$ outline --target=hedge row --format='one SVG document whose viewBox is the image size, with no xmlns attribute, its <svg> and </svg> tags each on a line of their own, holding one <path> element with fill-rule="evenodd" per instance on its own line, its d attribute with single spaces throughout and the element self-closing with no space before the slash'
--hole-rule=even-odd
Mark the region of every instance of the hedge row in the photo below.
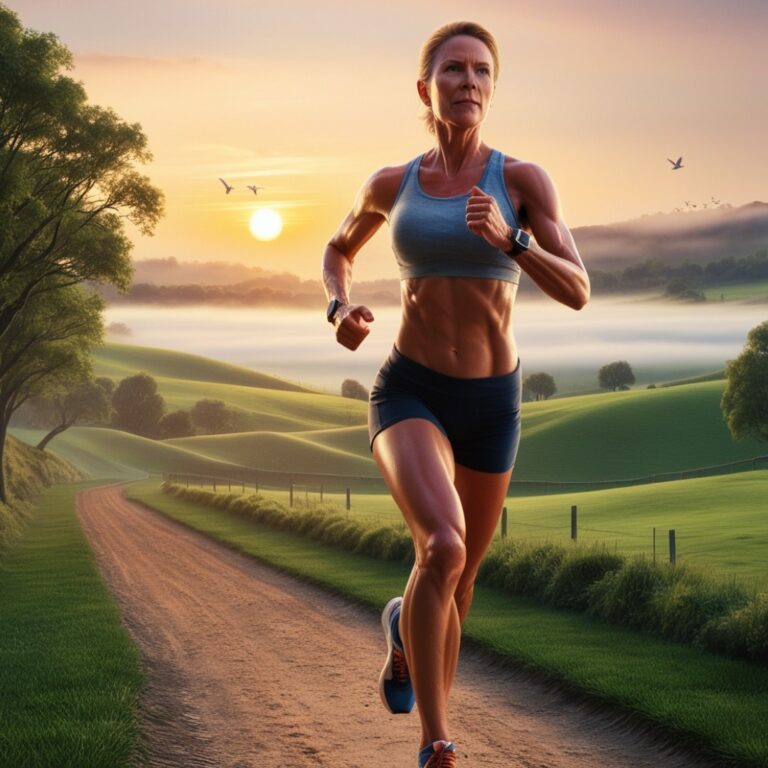
<svg viewBox="0 0 768 768">
<path fill-rule="evenodd" d="M 264 497 L 257 493 L 248 495 L 220 494 L 197 488 L 189 488 L 165 482 L 161 486 L 165 492 L 172 493 L 182 499 L 211 506 L 276 529 L 286 530 L 317 541 L 377 559 L 398 561 L 410 564 L 414 562 L 414 552 L 411 538 L 406 529 L 393 526 L 377 527 L 369 526 L 340 514 L 338 507 L 332 504 L 307 503 L 301 502 L 294 508 L 289 508 L 278 502 Z"/>
<path fill-rule="evenodd" d="M 645 556 L 625 557 L 596 544 L 588 547 L 549 543 L 541 544 L 514 540 L 494 541 L 480 568 L 477 581 L 557 607 L 586 613 L 609 623 L 620 624 L 733 657 L 768 663 L 768 593 L 749 593 L 742 585 L 716 578 L 702 568 L 686 564 L 654 563 Z M 294 510 L 257 494 L 247 496 L 219 494 L 203 489 L 190 488 L 165 482 L 162 489 L 183 499 L 212 506 L 271 527 L 282 529 L 374 558 L 412 563 L 415 555 L 408 530 L 394 526 L 374 527 L 342 516 L 335 505 L 310 503 Z"/>
</svg>

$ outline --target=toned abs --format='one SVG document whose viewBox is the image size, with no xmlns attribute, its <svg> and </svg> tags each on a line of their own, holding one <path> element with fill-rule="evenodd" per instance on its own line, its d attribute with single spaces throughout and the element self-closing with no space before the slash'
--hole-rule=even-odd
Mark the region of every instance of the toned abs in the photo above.
<svg viewBox="0 0 768 768">
<path fill-rule="evenodd" d="M 434 370 L 451 376 L 469 378 L 498 376 L 514 371 L 518 361 L 516 345 L 512 331 L 512 312 L 518 285 L 507 281 L 489 279 L 450 277 L 429 277 L 401 280 L 402 319 L 395 344 L 402 354 Z"/>
</svg>

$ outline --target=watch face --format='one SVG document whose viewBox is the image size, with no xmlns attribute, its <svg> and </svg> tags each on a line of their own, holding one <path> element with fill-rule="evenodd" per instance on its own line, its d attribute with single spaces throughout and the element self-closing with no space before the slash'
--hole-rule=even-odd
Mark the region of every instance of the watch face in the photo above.
<svg viewBox="0 0 768 768">
<path fill-rule="evenodd" d="M 342 303 L 339 299 L 335 298 L 330 301 L 328 306 L 327 313 L 327 318 L 329 322 L 333 322 L 336 312 Z"/>
</svg>

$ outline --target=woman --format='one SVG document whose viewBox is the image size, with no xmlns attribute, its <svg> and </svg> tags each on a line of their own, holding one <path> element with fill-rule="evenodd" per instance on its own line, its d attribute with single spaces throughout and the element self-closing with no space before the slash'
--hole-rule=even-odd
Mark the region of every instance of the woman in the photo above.
<svg viewBox="0 0 768 768">
<path fill-rule="evenodd" d="M 422 729 L 419 768 L 456 766 L 456 753 L 445 712 L 458 658 L 461 625 L 469 609 L 478 568 L 494 534 L 511 477 L 519 441 L 521 370 L 512 329 L 512 311 L 521 268 L 553 299 L 579 310 L 587 303 L 590 290 L 588 277 L 571 235 L 561 216 L 556 191 L 544 169 L 493 150 L 481 140 L 481 129 L 492 101 L 499 67 L 495 40 L 485 29 L 471 22 L 456 22 L 437 29 L 422 49 L 417 87 L 436 146 L 409 163 L 376 171 L 364 184 L 352 208 L 324 252 L 323 278 L 338 342 L 353 351 L 363 341 L 374 318 L 369 308 L 350 301 L 351 270 L 355 255 L 385 220 L 389 222 L 401 278 L 402 319 L 392 353 L 380 370 L 369 399 L 369 429 L 372 453 L 413 537 L 416 560 L 402 598 L 391 599 L 381 616 L 389 650 L 380 681 L 381 698 L 390 712 L 409 712 L 417 700 Z"/>
</svg>

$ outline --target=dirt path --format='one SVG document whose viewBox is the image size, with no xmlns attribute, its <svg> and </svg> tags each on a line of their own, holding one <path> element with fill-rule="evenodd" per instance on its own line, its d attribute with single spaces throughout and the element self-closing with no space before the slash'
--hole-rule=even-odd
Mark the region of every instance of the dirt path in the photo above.
<svg viewBox="0 0 768 768">
<path fill-rule="evenodd" d="M 121 485 L 83 490 L 77 497 L 78 516 L 97 556 L 101 572 L 120 605 L 124 621 L 141 652 L 149 683 L 142 697 L 142 728 L 146 765 L 185 768 L 304 768 L 308 766 L 414 768 L 419 735 L 418 716 L 391 716 L 382 708 L 376 687 L 384 645 L 379 620 L 366 611 L 233 552 L 121 496 Z M 478 657 L 463 655 L 452 697 L 452 718 L 463 768 L 701 768 L 706 762 L 662 749 L 649 737 L 627 729 L 614 715 L 595 715 L 563 694 L 547 690 L 524 674 L 497 669 Z"/>
</svg>

